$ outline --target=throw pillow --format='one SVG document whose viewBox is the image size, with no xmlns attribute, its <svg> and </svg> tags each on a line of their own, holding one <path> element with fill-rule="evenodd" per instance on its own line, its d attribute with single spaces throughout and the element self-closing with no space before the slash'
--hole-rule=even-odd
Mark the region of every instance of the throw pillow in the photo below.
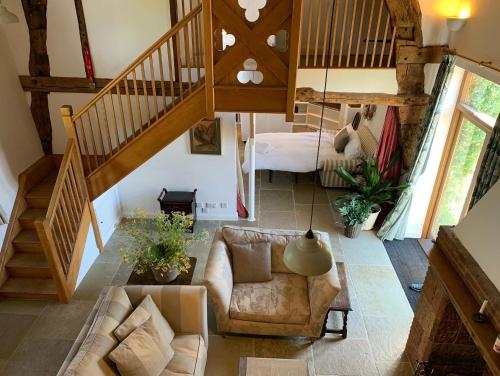
<svg viewBox="0 0 500 376">
<path fill-rule="evenodd" d="M 347 128 L 348 127 L 343 127 L 337 134 L 334 139 L 334 147 L 337 152 L 338 153 L 342 153 L 344 150 L 349 140 L 349 134 Z"/>
<path fill-rule="evenodd" d="M 174 356 L 174 351 L 170 345 L 163 346 L 160 336 L 160 328 L 156 327 L 152 318 L 150 318 L 136 329 L 109 354 L 109 358 L 116 364 L 121 376 L 159 376 L 163 371 Z"/>
<path fill-rule="evenodd" d="M 233 267 L 233 281 L 236 283 L 250 283 L 271 281 L 272 278 L 271 271 L 271 242 L 260 242 L 258 243 L 236 244 L 230 244 Z"/>
<path fill-rule="evenodd" d="M 149 319 L 151 318 L 155 325 L 159 330 L 159 334 L 163 348 L 170 344 L 175 335 L 175 334 L 168 322 L 161 313 L 152 299 L 151 295 L 147 295 L 143 300 L 124 322 L 115 329 L 114 333 L 117 338 L 122 341 L 136 329 Z"/>
<path fill-rule="evenodd" d="M 349 141 L 345 147 L 344 151 L 344 155 L 347 160 L 362 158 L 364 154 L 359 136 L 355 131 L 354 133 L 350 135 L 350 137 Z"/>
</svg>

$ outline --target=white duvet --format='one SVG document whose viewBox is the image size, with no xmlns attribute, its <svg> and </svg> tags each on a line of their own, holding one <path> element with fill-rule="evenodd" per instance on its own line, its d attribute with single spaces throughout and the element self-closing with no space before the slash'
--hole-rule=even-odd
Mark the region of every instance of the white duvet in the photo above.
<svg viewBox="0 0 500 376">
<path fill-rule="evenodd" d="M 314 132 L 307 132 L 303 133 L 265 133 L 257 134 L 255 138 L 256 149 L 255 160 L 256 170 L 266 169 L 270 170 L 281 171 L 298 172 L 302 173 L 315 171 L 316 157 L 319 134 Z M 333 146 L 333 139 L 330 133 L 323 133 L 321 141 L 318 169 L 322 169 L 325 159 L 333 159 L 342 158 L 343 153 L 337 153 Z M 244 155 L 244 162 L 241 169 L 247 174 L 249 170 L 249 142 L 246 143 Z"/>
</svg>

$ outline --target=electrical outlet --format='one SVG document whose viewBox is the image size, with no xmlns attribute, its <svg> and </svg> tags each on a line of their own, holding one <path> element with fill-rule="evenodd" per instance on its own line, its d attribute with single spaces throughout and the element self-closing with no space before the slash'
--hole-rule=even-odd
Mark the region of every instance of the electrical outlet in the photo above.
<svg viewBox="0 0 500 376">
<path fill-rule="evenodd" d="M 215 203 L 206 203 L 205 206 L 206 208 L 210 208 L 214 209 L 217 208 L 217 204 Z"/>
<path fill-rule="evenodd" d="M 204 213 L 208 213 L 208 208 L 204 207 L 202 207 L 201 212 Z"/>
<path fill-rule="evenodd" d="M 225 202 L 221 202 L 220 204 L 220 208 L 225 209 L 227 209 L 227 203 Z"/>
<path fill-rule="evenodd" d="M 196 204 L 197 209 L 198 208 L 203 208 L 203 204 L 198 202 Z"/>
</svg>

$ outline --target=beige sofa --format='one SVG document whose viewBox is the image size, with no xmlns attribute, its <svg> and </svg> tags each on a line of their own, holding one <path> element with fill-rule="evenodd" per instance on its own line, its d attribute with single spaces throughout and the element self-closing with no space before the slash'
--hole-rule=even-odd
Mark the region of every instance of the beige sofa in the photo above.
<svg viewBox="0 0 500 376">
<path fill-rule="evenodd" d="M 330 159 L 324 161 L 323 169 L 319 173 L 322 186 L 332 188 L 341 188 L 348 187 L 348 184 L 336 174 L 335 170 L 342 166 L 348 171 L 352 173 L 356 172 L 358 168 L 357 166 L 363 161 L 360 159 Z M 378 149 L 378 142 L 367 126 L 363 125 L 358 128 L 357 132 L 359 136 L 364 155 L 367 157 L 375 157 Z"/>
<path fill-rule="evenodd" d="M 119 343 L 112 333 L 120 323 L 124 321 L 138 304 L 149 294 L 176 333 L 171 345 L 176 353 L 161 375 L 166 376 L 204 375 L 204 371 L 207 358 L 208 337 L 207 320 L 207 293 L 205 287 L 201 286 L 126 286 L 124 287 L 110 287 L 103 290 L 94 308 L 57 375 L 64 376 L 90 375 L 95 376 L 106 375 L 118 375 L 118 371 L 107 356 Z"/>
<path fill-rule="evenodd" d="M 305 277 L 291 272 L 282 261 L 285 247 L 289 241 L 303 234 L 303 232 L 286 230 L 268 230 L 226 226 L 216 231 L 205 271 L 205 284 L 214 306 L 218 329 L 221 333 L 227 332 L 260 335 L 297 336 L 320 337 L 323 324 L 329 306 L 340 290 L 340 285 L 335 264 L 329 272 L 317 277 Z M 271 263 L 272 281 L 259 283 L 233 283 L 231 256 L 229 245 L 233 243 L 248 243 L 271 241 Z M 318 232 L 321 239 L 330 244 L 328 234 Z"/>
</svg>

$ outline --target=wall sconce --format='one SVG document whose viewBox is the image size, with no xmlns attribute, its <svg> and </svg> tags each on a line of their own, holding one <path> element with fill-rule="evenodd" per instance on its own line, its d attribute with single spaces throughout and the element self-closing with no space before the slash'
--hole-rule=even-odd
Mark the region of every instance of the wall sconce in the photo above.
<svg viewBox="0 0 500 376">
<path fill-rule="evenodd" d="M 456 32 L 460 30 L 465 24 L 467 20 L 466 18 L 454 17 L 448 17 L 447 20 L 447 25 L 449 30 L 453 32 Z"/>
</svg>

